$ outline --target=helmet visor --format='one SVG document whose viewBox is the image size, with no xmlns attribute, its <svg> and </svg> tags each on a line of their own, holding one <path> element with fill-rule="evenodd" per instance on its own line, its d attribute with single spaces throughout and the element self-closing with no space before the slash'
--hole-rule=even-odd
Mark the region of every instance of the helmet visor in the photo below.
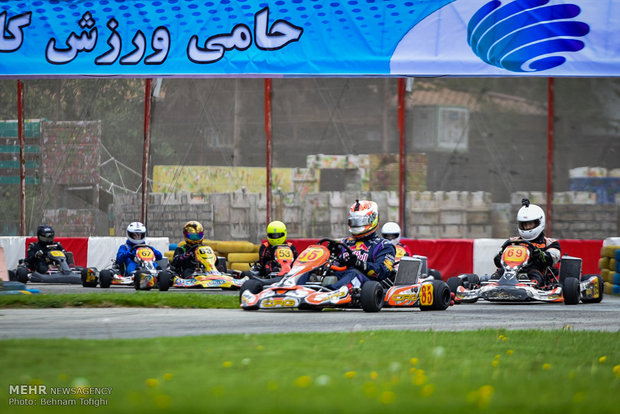
<svg viewBox="0 0 620 414">
<path fill-rule="evenodd" d="M 194 233 L 186 233 L 186 238 L 191 241 L 199 241 L 203 239 L 203 232 L 196 232 Z"/>
<path fill-rule="evenodd" d="M 519 229 L 524 230 L 531 230 L 539 226 L 540 224 L 540 220 L 536 220 L 524 221 L 520 221 L 518 225 L 519 225 Z"/>
<path fill-rule="evenodd" d="M 372 217 L 370 216 L 350 216 L 348 219 L 348 226 L 351 227 L 363 227 L 371 224 L 372 222 Z"/>
<path fill-rule="evenodd" d="M 397 233 L 385 233 L 381 235 L 388 240 L 393 240 L 399 237 L 399 234 Z"/>
<path fill-rule="evenodd" d="M 268 233 L 267 236 L 270 239 L 277 239 L 281 238 L 285 236 L 285 233 L 281 232 L 276 232 L 278 233 Z"/>
<path fill-rule="evenodd" d="M 128 232 L 128 236 L 133 240 L 143 240 L 145 237 L 145 233 L 139 232 Z"/>
</svg>

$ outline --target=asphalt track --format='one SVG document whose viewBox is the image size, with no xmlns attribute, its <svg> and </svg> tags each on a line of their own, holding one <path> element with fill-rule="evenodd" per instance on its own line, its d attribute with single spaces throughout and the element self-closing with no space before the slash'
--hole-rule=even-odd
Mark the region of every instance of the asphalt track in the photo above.
<svg viewBox="0 0 620 414">
<path fill-rule="evenodd" d="M 457 305 L 440 312 L 422 312 L 417 309 L 385 309 L 378 313 L 371 314 L 356 310 L 328 310 L 320 312 L 284 311 L 252 311 L 217 309 L 109 308 L 10 309 L 0 309 L 0 339 L 17 338 L 74 338 L 91 339 L 226 334 L 247 334 L 301 332 L 346 332 L 366 330 L 443 330 L 453 331 L 487 329 L 564 329 L 604 331 L 616 332 L 620 330 L 620 297 L 607 295 L 601 303 L 572 305 L 540 303 L 516 304 L 501 304 L 485 302 Z M 81 286 L 58 286 L 48 287 L 28 285 L 46 291 L 85 291 Z M 134 292 L 132 288 L 117 288 L 108 291 Z M 183 290 L 172 290 L 170 294 L 182 294 Z M 96 289 L 103 293 L 109 290 Z M 211 292 L 221 294 L 221 290 Z"/>
</svg>

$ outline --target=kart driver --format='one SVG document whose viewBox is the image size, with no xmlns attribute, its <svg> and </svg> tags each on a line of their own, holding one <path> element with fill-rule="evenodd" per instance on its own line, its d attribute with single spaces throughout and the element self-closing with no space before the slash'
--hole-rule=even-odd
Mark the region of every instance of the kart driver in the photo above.
<svg viewBox="0 0 620 414">
<path fill-rule="evenodd" d="M 46 273 L 49 268 L 46 258 L 48 253 L 51 249 L 50 246 L 54 245 L 53 250 L 59 250 L 66 254 L 66 252 L 61 243 L 54 242 L 55 233 L 53 229 L 50 225 L 40 225 L 37 229 L 37 242 L 30 243 L 27 249 L 25 263 L 30 270 L 40 273 Z M 23 272 L 18 267 L 17 272 Z"/>
<path fill-rule="evenodd" d="M 193 273 L 197 265 L 195 251 L 199 246 L 206 245 L 204 238 L 204 229 L 201 223 L 197 221 L 188 221 L 183 228 L 184 241 L 180 242 L 174 252 L 171 265 L 182 278 L 189 278 Z"/>
<path fill-rule="evenodd" d="M 401 232 L 401 228 L 397 223 L 393 222 L 388 222 L 383 225 L 381 232 L 382 237 L 395 246 L 396 253 L 394 258 L 398 261 L 401 257 L 406 256 L 412 257 L 410 249 L 406 246 L 400 243 Z"/>
<path fill-rule="evenodd" d="M 276 220 L 269 223 L 267 227 L 267 241 L 263 241 L 259 249 L 259 261 L 258 272 L 261 277 L 267 276 L 270 272 L 279 272 L 279 264 L 275 259 L 275 252 L 278 246 L 285 245 L 289 246 L 293 254 L 293 260 L 297 258 L 298 252 L 294 245 L 291 242 L 287 241 L 287 229 L 285 224 L 281 221 Z"/>
<path fill-rule="evenodd" d="M 117 252 L 116 263 L 121 267 L 121 271 L 125 277 L 126 276 L 132 274 L 136 269 L 138 265 L 135 260 L 137 248 L 147 246 L 145 239 L 146 235 L 146 227 L 140 222 L 133 222 L 128 225 L 126 232 L 127 236 L 126 243 L 120 246 Z M 158 250 L 151 246 L 148 246 L 152 249 L 156 260 L 162 259 L 162 253 Z"/>
<path fill-rule="evenodd" d="M 504 270 L 501 266 L 501 256 L 503 251 L 510 242 L 522 240 L 528 241 L 534 245 L 536 249 L 532 253 L 531 262 L 526 268 L 527 274 L 531 281 L 535 282 L 537 287 L 545 286 L 547 283 L 545 276 L 546 269 L 550 267 L 553 268 L 559 261 L 561 257 L 560 243 L 555 239 L 544 236 L 545 222 L 545 212 L 538 206 L 530 203 L 529 199 L 522 199 L 522 205 L 517 214 L 518 227 L 519 237 L 514 237 L 507 240 L 502 246 L 499 252 L 494 258 L 494 262 L 498 269 L 493 275 L 491 279 L 498 279 L 502 275 Z"/>
<path fill-rule="evenodd" d="M 349 255 L 346 251 L 337 261 L 342 265 L 346 265 L 348 269 L 337 273 L 338 281 L 329 287 L 339 289 L 345 286 L 350 292 L 353 287 L 358 288 L 365 282 L 372 279 L 380 281 L 389 277 L 394 267 L 395 257 L 395 247 L 392 243 L 376 234 L 379 220 L 378 213 L 378 207 L 375 202 L 366 200 L 357 201 L 350 207 L 348 219 L 348 228 L 351 235 L 342 241 L 353 251 L 353 255 Z"/>
</svg>

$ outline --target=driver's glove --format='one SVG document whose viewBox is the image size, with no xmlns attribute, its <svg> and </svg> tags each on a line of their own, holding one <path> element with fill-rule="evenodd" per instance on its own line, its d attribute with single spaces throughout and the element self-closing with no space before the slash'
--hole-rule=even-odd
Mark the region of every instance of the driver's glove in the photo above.
<svg viewBox="0 0 620 414">
<path fill-rule="evenodd" d="M 549 254 L 541 249 L 536 249 L 534 252 L 534 261 L 544 266 L 549 266 L 551 263 L 551 258 Z"/>
<path fill-rule="evenodd" d="M 344 256 L 343 254 L 343 259 L 342 263 L 348 267 L 350 268 L 354 268 L 361 271 L 361 272 L 365 273 L 367 269 L 367 265 L 365 261 L 360 260 L 355 254 L 345 254 Z"/>
<path fill-rule="evenodd" d="M 35 257 L 39 258 L 43 257 L 44 253 L 42 250 L 38 250 L 35 254 Z"/>
</svg>

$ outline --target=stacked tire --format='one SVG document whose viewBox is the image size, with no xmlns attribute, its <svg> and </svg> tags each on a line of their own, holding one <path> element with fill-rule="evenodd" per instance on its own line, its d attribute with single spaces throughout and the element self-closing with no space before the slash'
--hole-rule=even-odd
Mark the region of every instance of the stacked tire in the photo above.
<svg viewBox="0 0 620 414">
<path fill-rule="evenodd" d="M 604 293 L 609 294 L 620 295 L 620 245 L 611 245 L 602 247 L 601 252 L 601 257 L 599 260 L 599 267 L 601 276 L 605 282 Z"/>
<path fill-rule="evenodd" d="M 227 265 L 229 269 L 241 271 L 249 270 L 252 264 L 258 260 L 258 253 L 260 246 L 246 241 L 208 241 L 208 243 L 216 252 L 218 256 L 226 257 Z"/>
</svg>

